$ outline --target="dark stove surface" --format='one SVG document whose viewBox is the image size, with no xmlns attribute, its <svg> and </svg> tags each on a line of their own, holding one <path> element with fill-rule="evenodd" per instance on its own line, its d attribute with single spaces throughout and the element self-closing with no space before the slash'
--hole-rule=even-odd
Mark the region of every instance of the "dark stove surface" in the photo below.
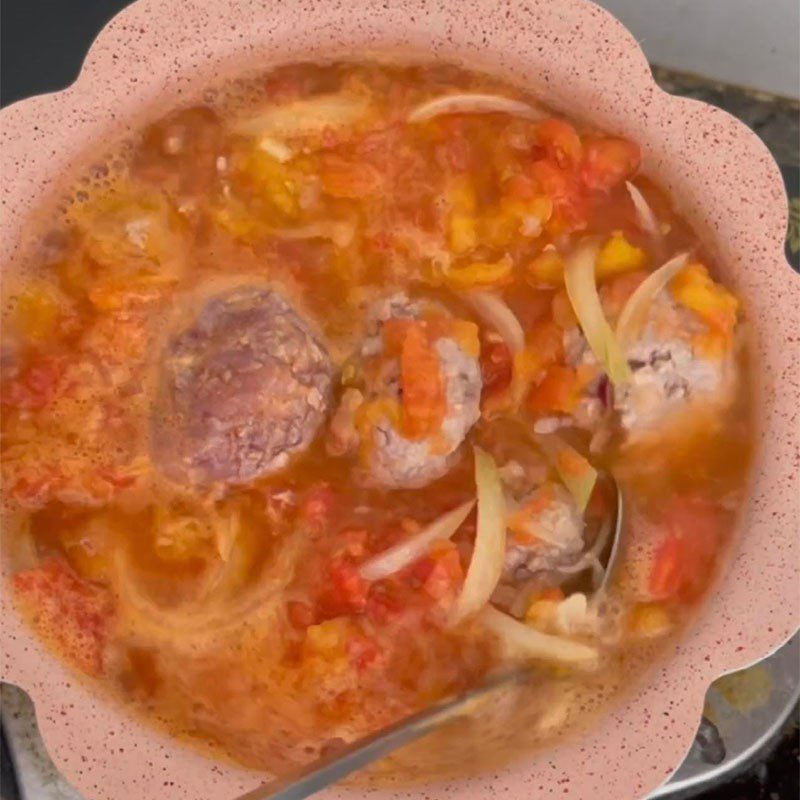
<svg viewBox="0 0 800 800">
<path fill-rule="evenodd" d="M 30 95 L 58 90 L 75 80 L 89 46 L 99 30 L 115 13 L 128 4 L 129 0 L 82 0 L 75 2 L 44 0 L 1 0 L 0 14 L 0 105 L 6 105 Z M 703 100 L 723 108 L 741 119 L 760 135 L 781 165 L 790 199 L 790 227 L 787 237 L 787 255 L 795 270 L 800 270 L 800 105 L 795 101 L 771 96 L 694 76 L 654 67 L 655 80 L 669 92 Z M 710 800 L 795 800 L 799 798 L 800 715 L 796 705 L 784 723 L 738 776 L 700 793 L 680 794 Z M 0 800 L 43 800 L 44 796 L 21 796 L 18 792 L 12 763 L 4 735 L 0 741 Z M 67 797 L 47 791 L 47 798 Z M 37 739 L 34 729 L 27 734 Z M 32 715 L 28 726 L 33 729 Z"/>
</svg>

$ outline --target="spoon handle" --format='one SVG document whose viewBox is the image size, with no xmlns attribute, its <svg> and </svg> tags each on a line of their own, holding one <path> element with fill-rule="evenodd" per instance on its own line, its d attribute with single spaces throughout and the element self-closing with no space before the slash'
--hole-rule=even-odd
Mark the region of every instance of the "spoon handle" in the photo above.
<svg viewBox="0 0 800 800">
<path fill-rule="evenodd" d="M 273 780 L 241 796 L 235 800 L 302 800 L 387 755 L 398 748 L 423 736 L 447 722 L 471 714 L 476 706 L 495 690 L 527 677 L 529 670 L 522 669 L 494 676 L 474 690 L 446 700 L 407 717 L 389 726 L 345 746 L 304 766 L 281 778 Z"/>
</svg>

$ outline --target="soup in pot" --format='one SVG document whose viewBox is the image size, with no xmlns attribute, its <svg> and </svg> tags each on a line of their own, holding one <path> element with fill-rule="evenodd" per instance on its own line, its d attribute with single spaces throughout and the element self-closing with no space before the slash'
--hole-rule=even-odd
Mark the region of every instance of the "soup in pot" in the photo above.
<svg viewBox="0 0 800 800">
<path fill-rule="evenodd" d="M 4 296 L 2 466 L 7 549 L 18 607 L 43 638 L 68 663 L 179 734 L 212 745 L 248 765 L 278 773 L 522 663 L 531 665 L 530 687 L 467 726 L 474 733 L 407 756 L 417 776 L 452 771 L 479 752 L 507 758 L 515 745 L 545 743 L 579 725 L 634 678 L 684 625 L 712 582 L 743 498 L 752 439 L 741 301 L 717 279 L 714 260 L 667 195 L 643 175 L 638 144 L 551 112 L 517 88 L 452 67 L 301 63 L 233 82 L 150 124 L 116 153 L 87 171 Z M 620 558 L 606 574 L 618 517 L 617 486 L 625 499 Z"/>
</svg>

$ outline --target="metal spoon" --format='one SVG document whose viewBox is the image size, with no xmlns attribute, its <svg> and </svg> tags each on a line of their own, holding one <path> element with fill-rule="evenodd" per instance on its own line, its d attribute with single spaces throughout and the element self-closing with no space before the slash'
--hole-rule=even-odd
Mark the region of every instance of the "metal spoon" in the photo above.
<svg viewBox="0 0 800 800">
<path fill-rule="evenodd" d="M 530 677 L 530 668 L 524 667 L 512 671 L 492 676 L 477 688 L 445 700 L 403 719 L 392 725 L 358 740 L 295 770 L 284 777 L 271 781 L 252 791 L 240 796 L 237 800 L 302 800 L 405 745 L 422 737 L 446 723 L 459 718 L 469 716 L 484 702 L 497 691 L 515 683 L 523 682 Z"/>
<path fill-rule="evenodd" d="M 531 674 L 531 667 L 526 666 L 491 676 L 477 688 L 447 699 L 341 748 L 237 798 L 237 800 L 302 800 L 387 755 L 400 747 L 424 736 L 449 721 L 471 715 L 479 705 L 496 691 L 527 679 Z M 595 591 L 596 596 L 608 587 L 611 575 L 619 555 L 624 506 L 622 492 L 613 476 L 609 476 L 616 490 L 616 514 L 609 540 L 601 550 L 607 555 L 604 577 Z"/>
<path fill-rule="evenodd" d="M 616 497 L 616 507 L 614 521 L 609 539 L 599 555 L 600 559 L 605 555 L 605 569 L 603 577 L 599 585 L 595 590 L 596 596 L 605 591 L 608 587 L 617 564 L 621 550 L 621 543 L 625 511 L 623 494 L 618 483 L 611 473 L 606 473 L 607 478 L 613 485 Z"/>
</svg>

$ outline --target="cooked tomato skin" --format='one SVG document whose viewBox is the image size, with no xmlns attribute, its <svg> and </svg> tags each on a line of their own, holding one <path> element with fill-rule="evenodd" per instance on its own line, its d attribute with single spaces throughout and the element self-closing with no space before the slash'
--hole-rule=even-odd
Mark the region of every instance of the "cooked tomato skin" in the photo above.
<svg viewBox="0 0 800 800">
<path fill-rule="evenodd" d="M 45 561 L 41 566 L 20 572 L 14 577 L 14 591 L 17 602 L 25 614 L 31 617 L 36 628 L 67 660 L 84 673 L 96 677 L 103 674 L 105 649 L 109 638 L 113 621 L 113 606 L 111 597 L 106 589 L 80 578 L 62 558 L 53 557 Z"/>
<path fill-rule="evenodd" d="M 664 514 L 662 523 L 666 532 L 665 539 L 656 553 L 650 576 L 650 590 L 654 599 L 660 600 L 671 599 L 691 601 L 697 598 L 707 586 L 714 559 L 720 545 L 725 516 L 718 505 L 703 497 L 675 497 Z"/>
</svg>

